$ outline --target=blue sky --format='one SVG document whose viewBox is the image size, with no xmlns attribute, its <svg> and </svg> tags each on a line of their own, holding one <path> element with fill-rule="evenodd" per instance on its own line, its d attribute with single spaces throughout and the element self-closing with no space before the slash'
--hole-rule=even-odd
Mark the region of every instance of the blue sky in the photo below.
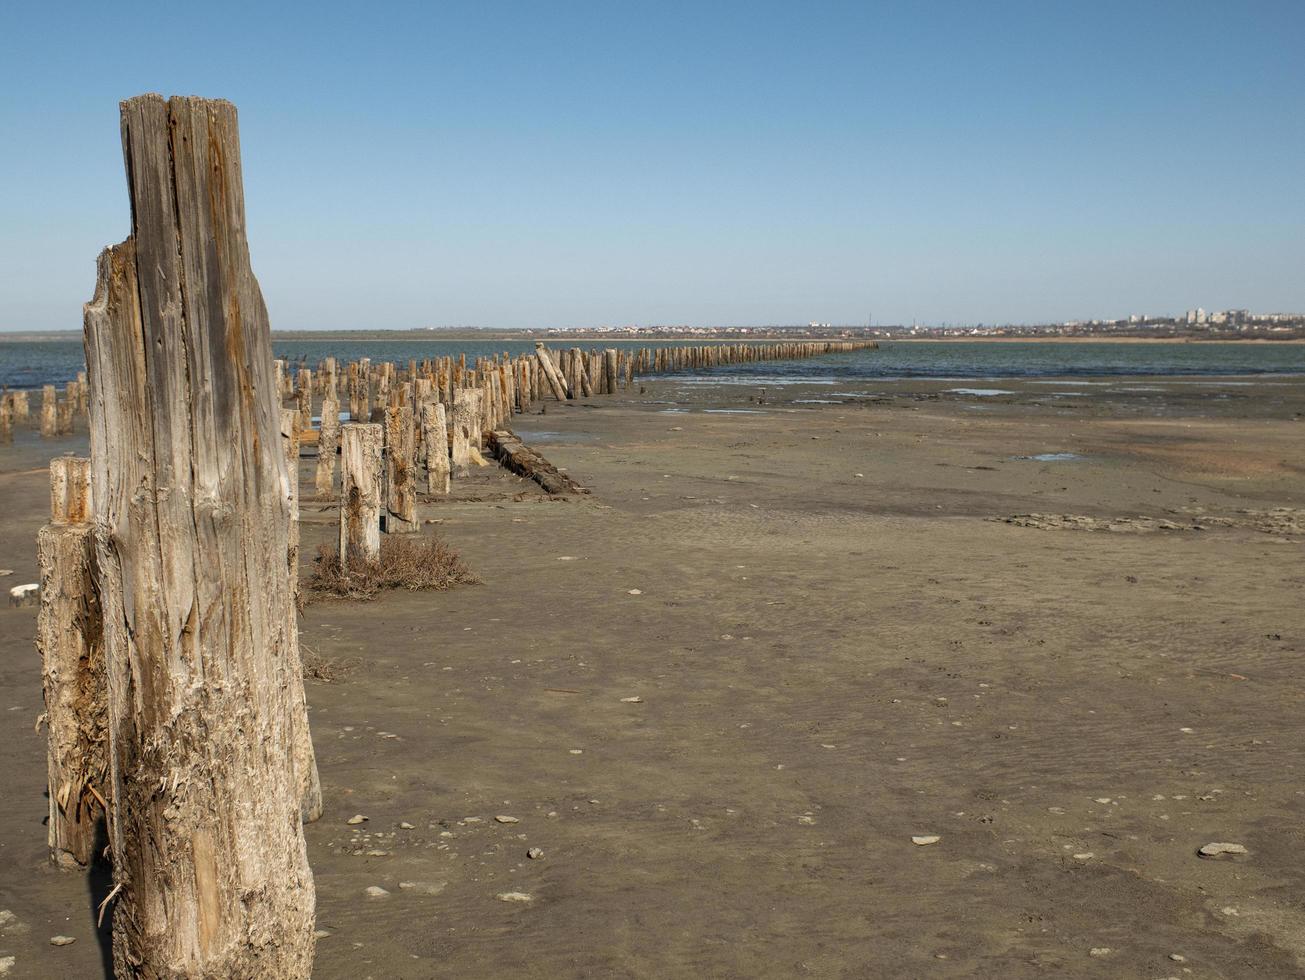
<svg viewBox="0 0 1305 980">
<path fill-rule="evenodd" d="M 116 102 L 143 91 L 231 98 L 240 111 L 251 251 L 276 328 L 401 328 L 458 324 L 510 327 L 645 323 L 946 322 L 1039 321 L 1204 307 L 1305 310 L 1305 4 L 1301 0 L 820 3 L 561 3 L 5 4 L 0 24 L 0 330 L 78 328 L 99 249 L 130 231 Z"/>
</svg>

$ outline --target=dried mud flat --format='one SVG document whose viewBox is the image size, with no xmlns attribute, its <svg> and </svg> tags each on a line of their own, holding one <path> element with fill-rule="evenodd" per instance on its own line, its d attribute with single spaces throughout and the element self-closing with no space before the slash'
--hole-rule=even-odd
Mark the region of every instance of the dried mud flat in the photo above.
<svg viewBox="0 0 1305 980">
<path fill-rule="evenodd" d="M 659 381 L 640 394 L 559 408 L 516 421 L 518 433 L 593 492 L 557 501 L 498 469 L 479 470 L 450 500 L 421 508 L 484 582 L 477 587 L 308 606 L 302 638 L 332 681 L 307 681 L 327 811 L 307 832 L 319 897 L 317 977 L 1288 977 L 1305 975 L 1305 855 L 1302 727 L 1305 541 L 1298 522 L 1258 528 L 1237 517 L 1305 509 L 1303 386 L 1185 387 L 1168 396 L 1102 390 L 1059 401 L 1024 385 L 1014 397 L 966 398 L 927 383 L 884 384 L 835 405 L 820 387 L 754 389 Z M 0 951 L 14 976 L 86 978 L 102 970 L 87 881 L 44 864 L 43 739 L 32 730 L 41 705 L 32 609 L 0 609 L 0 771 L 7 804 L 0 813 Z M 49 503 L 39 444 L 0 448 L 0 567 L 15 570 L 3 583 L 33 581 L 32 541 Z M 1207 525 L 1201 533 L 1077 533 L 1072 526 L 1006 524 L 1011 515 Z M 305 500 L 302 554 L 330 537 L 332 510 Z"/>
</svg>

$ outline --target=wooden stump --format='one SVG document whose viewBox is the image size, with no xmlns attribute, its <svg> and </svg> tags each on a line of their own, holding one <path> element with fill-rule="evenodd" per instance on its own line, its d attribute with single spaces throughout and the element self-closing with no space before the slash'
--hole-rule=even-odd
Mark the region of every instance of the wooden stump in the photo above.
<svg viewBox="0 0 1305 980">
<path fill-rule="evenodd" d="M 341 494 L 339 540 L 339 558 L 342 570 L 347 572 L 350 556 L 355 555 L 363 560 L 373 562 L 379 559 L 382 497 L 382 451 L 384 438 L 382 425 L 373 423 L 348 423 L 341 427 Z"/>
<path fill-rule="evenodd" d="M 453 409 L 451 447 L 451 459 L 454 472 L 460 476 L 465 475 L 474 460 L 473 451 L 478 453 L 481 443 L 481 405 L 482 393 L 478 390 L 468 389 L 458 389 L 455 395 Z"/>
<path fill-rule="evenodd" d="M 299 815 L 309 778 L 302 676 L 286 562 L 290 514 L 266 308 L 249 264 L 235 108 L 221 101 L 148 95 L 122 103 L 122 130 L 133 221 L 132 237 L 100 255 L 96 296 L 85 308 L 85 339 L 90 378 L 93 505 L 104 617 L 112 786 L 110 823 L 116 898 L 113 915 L 115 973 L 123 978 L 309 977 L 313 956 L 314 888 Z"/>
<path fill-rule="evenodd" d="M 56 436 L 59 432 L 58 407 L 58 399 L 57 390 L 54 385 L 45 385 L 42 390 L 42 397 L 40 423 L 40 435 L 47 438 Z"/>
<path fill-rule="evenodd" d="M 52 860 L 62 867 L 85 867 L 94 860 L 104 829 L 106 798 L 110 794 L 102 618 L 97 577 L 94 530 L 90 522 L 90 460 L 62 456 L 51 462 L 52 521 L 38 532 L 38 561 L 41 583 L 36 642 L 42 658 L 45 716 L 48 731 L 47 758 L 49 797 L 48 843 Z"/>
<path fill-rule="evenodd" d="M 411 533 L 420 529 L 416 514 L 417 479 L 415 430 L 412 410 L 405 405 L 386 409 L 386 510 L 383 527 L 386 533 Z"/>
<path fill-rule="evenodd" d="M 317 446 L 318 453 L 315 480 L 316 493 L 320 496 L 330 496 L 334 487 L 334 474 L 339 442 L 340 425 L 339 416 L 339 403 L 334 396 L 334 387 L 330 386 L 320 408 L 321 416 Z"/>
<path fill-rule="evenodd" d="M 427 489 L 429 494 L 448 494 L 450 490 L 450 461 L 448 445 L 446 414 L 444 405 L 439 403 L 428 403 L 423 407 L 422 426 L 422 435 L 425 451 L 427 474 Z"/>
<path fill-rule="evenodd" d="M 300 431 L 309 431 L 312 427 L 312 373 L 309 369 L 301 368 L 297 376 L 297 392 L 296 396 Z"/>
</svg>

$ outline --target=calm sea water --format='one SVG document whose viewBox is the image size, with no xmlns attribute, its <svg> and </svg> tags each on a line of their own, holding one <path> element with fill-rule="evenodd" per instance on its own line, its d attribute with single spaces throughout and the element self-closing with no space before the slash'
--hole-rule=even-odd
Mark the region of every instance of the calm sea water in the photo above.
<svg viewBox="0 0 1305 980">
<path fill-rule="evenodd" d="M 733 365 L 710 372 L 713 377 L 741 382 L 918 378 L 984 379 L 1129 375 L 1186 376 L 1305 374 L 1305 345 L 1273 344 L 1166 343 L 1162 344 L 1082 343 L 888 342 L 882 342 L 879 349 L 794 361 Z M 533 350 L 533 342 L 286 340 L 272 343 L 276 356 L 313 365 L 322 358 L 392 360 L 398 362 L 464 353 L 470 358 L 504 352 L 515 354 Z M 0 386 L 24 388 L 68 382 L 85 366 L 80 341 L 6 341 L 0 338 Z M 654 345 L 643 342 L 586 342 L 578 346 L 632 348 Z M 551 346 L 573 346 L 555 342 Z"/>
</svg>

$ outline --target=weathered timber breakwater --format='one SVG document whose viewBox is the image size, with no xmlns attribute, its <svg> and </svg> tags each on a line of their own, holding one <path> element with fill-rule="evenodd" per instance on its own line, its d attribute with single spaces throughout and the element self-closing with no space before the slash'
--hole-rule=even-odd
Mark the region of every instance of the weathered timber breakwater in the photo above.
<svg viewBox="0 0 1305 980">
<path fill-rule="evenodd" d="M 363 358 L 344 363 L 333 357 L 322 358 L 312 367 L 283 360 L 275 361 L 278 389 L 284 402 L 299 409 L 299 430 L 310 429 L 315 409 L 329 400 L 347 411 L 350 422 L 382 421 L 372 414 L 388 407 L 412 407 L 414 431 L 422 425 L 422 405 L 446 405 L 446 425 L 453 426 L 457 392 L 480 392 L 481 405 L 471 407 L 485 432 L 504 423 L 512 414 L 527 411 L 547 396 L 564 400 L 610 394 L 644 376 L 669 374 L 770 361 L 790 361 L 877 348 L 875 342 L 830 340 L 644 347 L 636 349 L 548 349 L 540 342 L 533 354 L 499 354 L 468 359 L 465 354 L 396 362 Z M 83 371 L 60 388 L 50 383 L 39 389 L 39 405 L 28 390 L 5 391 L 0 398 L 0 443 L 10 440 L 16 426 L 28 423 L 39 427 L 41 436 L 54 437 L 72 433 L 74 420 L 87 412 L 87 374 Z"/>
</svg>

